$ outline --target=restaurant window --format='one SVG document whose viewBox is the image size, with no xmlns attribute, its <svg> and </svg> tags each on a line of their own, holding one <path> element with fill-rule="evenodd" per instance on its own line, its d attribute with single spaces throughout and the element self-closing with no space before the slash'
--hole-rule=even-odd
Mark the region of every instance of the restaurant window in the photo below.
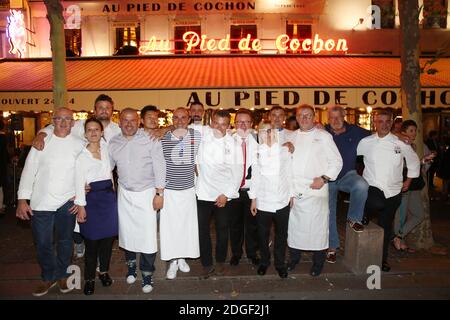
<svg viewBox="0 0 450 320">
<path fill-rule="evenodd" d="M 232 54 L 247 53 L 255 54 L 258 52 L 254 50 L 244 51 L 240 51 L 239 48 L 239 43 L 240 39 L 245 38 L 246 38 L 249 33 L 250 35 L 250 43 L 252 43 L 252 40 L 257 38 L 257 26 L 255 25 L 231 25 L 230 30 L 230 46 L 231 52 Z"/>
<path fill-rule="evenodd" d="M 286 25 L 286 33 L 289 37 L 289 42 L 285 44 L 289 48 L 290 48 L 290 44 L 293 38 L 294 39 L 298 39 L 300 43 L 302 43 L 304 39 L 311 39 L 312 37 L 312 26 L 307 24 L 303 24 L 288 22 L 287 20 Z M 301 50 L 301 45 L 299 49 L 294 51 L 290 49 L 286 49 L 286 53 L 311 53 L 311 50 Z"/>
<path fill-rule="evenodd" d="M 65 34 L 65 38 L 66 56 L 69 57 L 77 57 L 81 56 L 81 29 L 66 29 L 64 30 Z"/>
<path fill-rule="evenodd" d="M 201 26 L 199 25 L 192 26 L 176 26 L 175 29 L 175 54 L 200 54 L 201 52 L 200 48 L 200 44 L 198 45 L 193 49 L 192 49 L 188 52 L 186 51 L 187 47 L 187 43 L 183 40 L 183 36 L 186 32 L 191 31 L 197 33 L 200 37 L 201 35 Z"/>
<path fill-rule="evenodd" d="M 372 0 L 372 5 L 375 5 L 379 7 L 381 16 L 380 23 L 380 27 L 383 29 L 390 29 L 394 28 L 395 24 L 395 9 L 394 0 Z"/>
<path fill-rule="evenodd" d="M 424 17 L 423 24 L 424 28 L 446 28 L 447 26 L 448 4 L 448 0 L 424 0 L 423 5 L 423 19 Z"/>
<path fill-rule="evenodd" d="M 127 27 L 116 27 L 116 34 L 115 55 L 139 55 L 138 46 L 140 42 L 140 26 L 131 26 Z"/>
</svg>

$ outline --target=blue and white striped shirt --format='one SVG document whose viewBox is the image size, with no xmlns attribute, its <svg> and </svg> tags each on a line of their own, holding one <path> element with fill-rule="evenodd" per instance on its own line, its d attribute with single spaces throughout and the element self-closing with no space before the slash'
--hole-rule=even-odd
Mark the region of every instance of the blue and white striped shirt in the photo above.
<svg viewBox="0 0 450 320">
<path fill-rule="evenodd" d="M 180 138 L 177 137 L 170 131 L 165 134 L 161 141 L 166 165 L 166 189 L 175 190 L 186 190 L 194 187 L 194 179 L 195 159 L 201 139 L 201 134 L 197 130 L 191 129 L 187 129 L 188 131 L 184 137 Z"/>
</svg>

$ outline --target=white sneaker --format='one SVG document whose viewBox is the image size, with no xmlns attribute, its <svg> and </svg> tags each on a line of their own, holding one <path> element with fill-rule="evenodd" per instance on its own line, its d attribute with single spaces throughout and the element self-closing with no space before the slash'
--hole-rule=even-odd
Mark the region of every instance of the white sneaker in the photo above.
<svg viewBox="0 0 450 320">
<path fill-rule="evenodd" d="M 146 275 L 148 276 L 143 276 L 142 285 L 142 289 L 143 293 L 150 293 L 153 289 L 153 283 L 152 276 L 150 275 Z"/>
<path fill-rule="evenodd" d="M 186 261 L 184 260 L 186 259 L 178 259 L 178 266 L 179 270 L 185 273 L 186 273 L 190 272 L 190 268 Z"/>
<path fill-rule="evenodd" d="M 142 288 L 143 293 L 147 293 L 146 294 L 151 292 L 153 290 L 153 286 L 149 285 L 144 285 Z"/>
<path fill-rule="evenodd" d="M 134 275 L 129 275 L 128 277 L 127 275 L 126 282 L 129 284 L 134 284 L 136 281 L 137 277 L 133 276 Z"/>
<path fill-rule="evenodd" d="M 170 265 L 166 274 L 166 278 L 170 280 L 172 280 L 176 278 L 178 267 L 177 260 L 173 260 L 170 264 Z"/>
</svg>

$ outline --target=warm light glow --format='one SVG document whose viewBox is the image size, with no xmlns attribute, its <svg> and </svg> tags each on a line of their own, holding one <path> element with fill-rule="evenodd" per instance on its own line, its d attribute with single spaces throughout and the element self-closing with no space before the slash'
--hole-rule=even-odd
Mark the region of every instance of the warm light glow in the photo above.
<svg viewBox="0 0 450 320">
<path fill-rule="evenodd" d="M 10 10 L 10 16 L 7 17 L 7 36 L 9 40 L 10 44 L 10 48 L 9 53 L 12 54 L 17 54 L 19 58 L 23 57 L 26 51 L 27 35 L 25 26 L 24 17 L 23 13 L 19 10 Z"/>
<path fill-rule="evenodd" d="M 3 118 L 8 118 L 10 116 L 10 112 L 8 111 L 3 111 Z"/>
<path fill-rule="evenodd" d="M 290 37 L 284 34 L 277 37 L 275 44 L 279 52 L 286 52 L 287 48 L 293 51 L 297 51 L 300 49 L 304 51 L 308 51 L 312 50 L 313 53 L 317 54 L 324 50 L 327 51 L 341 51 L 345 52 L 348 51 L 347 43 L 346 39 L 338 39 L 337 41 L 330 39 L 324 40 L 320 38 L 316 33 L 312 39 L 305 39 L 301 42 L 297 39 L 293 39 L 290 42 Z M 289 46 L 287 45 L 289 41 Z"/>
<path fill-rule="evenodd" d="M 372 107 L 371 106 L 367 106 L 366 109 L 369 114 L 372 112 Z"/>
<path fill-rule="evenodd" d="M 317 54 L 323 51 L 335 51 L 348 52 L 347 39 L 321 39 L 317 33 L 313 38 L 300 40 L 296 39 L 291 39 L 287 34 L 281 34 L 275 40 L 275 46 L 279 53 L 285 53 L 289 49 L 293 51 L 312 51 L 312 53 Z M 188 53 L 199 49 L 203 52 L 226 52 L 230 51 L 230 36 L 228 33 L 225 38 L 219 39 L 210 38 L 206 35 L 200 35 L 193 31 L 189 31 L 183 34 L 182 38 L 186 45 L 186 52 Z M 141 41 L 147 44 L 139 46 L 139 52 L 142 54 L 149 54 L 157 52 L 170 52 L 170 40 L 158 40 L 154 35 L 148 41 Z M 251 39 L 251 35 L 247 33 L 246 37 L 240 39 L 238 45 L 239 50 L 243 52 L 255 51 L 259 52 L 263 49 L 261 41 L 259 38 Z"/>
<path fill-rule="evenodd" d="M 89 115 L 87 112 L 78 112 L 74 113 L 74 120 L 87 119 Z"/>
</svg>

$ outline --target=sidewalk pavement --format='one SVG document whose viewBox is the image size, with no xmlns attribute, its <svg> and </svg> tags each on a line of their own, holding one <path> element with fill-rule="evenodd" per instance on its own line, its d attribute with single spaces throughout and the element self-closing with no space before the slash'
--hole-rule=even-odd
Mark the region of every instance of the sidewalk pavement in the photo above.
<svg viewBox="0 0 450 320">
<path fill-rule="evenodd" d="M 392 269 L 389 273 L 381 273 L 381 289 L 368 290 L 367 283 L 370 275 L 354 275 L 343 264 L 343 248 L 345 232 L 345 216 L 338 214 L 338 225 L 342 248 L 338 253 L 337 263 L 325 265 L 323 272 L 319 277 L 314 278 L 309 275 L 311 264 L 311 254 L 305 254 L 302 261 L 286 280 L 279 278 L 272 264 L 265 276 L 257 275 L 255 266 L 243 258 L 238 266 L 230 266 L 227 262 L 224 276 L 214 276 L 206 280 L 200 278 L 201 265 L 199 260 L 187 260 L 191 268 L 191 273 L 183 273 L 179 271 L 176 280 L 165 280 L 166 264 L 157 257 L 154 290 L 149 294 L 142 293 L 140 285 L 141 275 L 134 285 L 128 285 L 125 280 L 126 268 L 122 251 L 115 241 L 110 270 L 110 274 L 114 280 L 113 286 L 106 288 L 102 287 L 100 281 L 96 282 L 95 294 L 88 297 L 83 295 L 82 290 L 76 290 L 67 294 L 60 293 L 57 287 L 52 288 L 44 297 L 34 298 L 31 293 L 40 280 L 40 271 L 37 261 L 29 224 L 16 219 L 12 210 L 0 220 L 0 299 L 103 300 L 261 300 L 360 299 L 450 299 L 450 255 L 440 256 L 424 251 L 419 251 L 413 254 L 395 251 L 391 246 L 389 259 Z M 436 242 L 450 249 L 450 203 L 431 202 L 433 235 Z M 73 263 L 83 268 L 83 259 L 74 259 Z"/>
</svg>

